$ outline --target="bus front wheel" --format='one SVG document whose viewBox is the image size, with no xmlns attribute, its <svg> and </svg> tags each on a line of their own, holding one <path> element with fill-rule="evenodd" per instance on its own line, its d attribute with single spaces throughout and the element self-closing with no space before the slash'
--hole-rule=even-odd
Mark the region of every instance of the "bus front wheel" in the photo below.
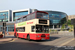
<svg viewBox="0 0 75 50">
<path fill-rule="evenodd" d="M 30 42 L 30 37 L 31 36 L 27 35 L 27 38 Z"/>
</svg>

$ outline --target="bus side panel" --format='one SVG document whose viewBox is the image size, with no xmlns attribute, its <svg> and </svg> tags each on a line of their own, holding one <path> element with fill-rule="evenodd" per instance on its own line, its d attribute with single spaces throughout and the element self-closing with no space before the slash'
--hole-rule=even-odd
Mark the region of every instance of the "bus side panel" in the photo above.
<svg viewBox="0 0 75 50">
<path fill-rule="evenodd" d="M 18 33 L 18 37 L 23 38 L 23 34 L 22 33 Z"/>
<path fill-rule="evenodd" d="M 18 37 L 23 38 L 27 39 L 25 38 L 27 38 L 27 34 L 29 33 L 18 33 Z"/>
<path fill-rule="evenodd" d="M 35 40 L 36 38 L 36 34 L 28 34 L 30 35 L 30 39 Z"/>
<path fill-rule="evenodd" d="M 42 37 L 41 38 L 42 34 L 37 34 L 39 33 L 35 34 L 29 33 L 30 39 L 35 40 L 42 40 L 42 38 L 44 38 L 44 40 L 49 40 L 50 36 L 49 38 L 49 34 L 44 34 L 45 36 L 46 37 Z M 18 37 L 27 39 L 27 37 L 28 33 L 17 33 L 18 35 Z M 38 38 L 38 36 L 39 36 L 39 37 Z M 47 38 L 47 36 L 48 36 L 48 37 Z"/>
</svg>

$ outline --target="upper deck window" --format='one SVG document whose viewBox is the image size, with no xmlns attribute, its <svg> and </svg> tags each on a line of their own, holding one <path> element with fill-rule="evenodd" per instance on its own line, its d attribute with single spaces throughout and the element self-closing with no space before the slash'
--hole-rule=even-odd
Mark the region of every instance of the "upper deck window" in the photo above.
<svg viewBox="0 0 75 50">
<path fill-rule="evenodd" d="M 22 19 L 18 19 L 17 21 L 16 19 L 16 23 L 18 23 L 22 22 Z"/>
<path fill-rule="evenodd" d="M 31 18 L 30 16 L 31 19 L 35 19 L 35 13 L 31 14 Z"/>
<path fill-rule="evenodd" d="M 44 13 L 37 12 L 37 14 L 36 18 L 47 19 L 49 18 L 48 14 Z"/>
<path fill-rule="evenodd" d="M 38 12 L 34 12 L 25 16 L 20 18 L 16 20 L 16 23 L 24 22 L 25 21 L 37 18 L 41 19 L 39 18 L 44 19 L 48 19 L 49 17 L 47 13 L 46 12 L 36 11 Z"/>
<path fill-rule="evenodd" d="M 22 21 L 26 21 L 26 17 L 24 17 L 23 16 Z"/>
</svg>

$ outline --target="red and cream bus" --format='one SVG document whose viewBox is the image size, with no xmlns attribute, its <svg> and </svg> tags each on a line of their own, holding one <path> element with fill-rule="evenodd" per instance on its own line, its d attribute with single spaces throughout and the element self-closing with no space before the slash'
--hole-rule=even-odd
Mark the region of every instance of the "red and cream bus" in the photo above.
<svg viewBox="0 0 75 50">
<path fill-rule="evenodd" d="M 35 40 L 48 40 L 50 35 L 49 34 L 49 18 L 48 20 L 49 16 L 48 13 L 43 11 L 37 11 L 35 12 L 34 12 L 25 16 L 22 17 L 16 20 L 15 21 L 14 30 L 14 34 L 16 37 L 23 38 L 30 40 L 30 39 Z"/>
</svg>

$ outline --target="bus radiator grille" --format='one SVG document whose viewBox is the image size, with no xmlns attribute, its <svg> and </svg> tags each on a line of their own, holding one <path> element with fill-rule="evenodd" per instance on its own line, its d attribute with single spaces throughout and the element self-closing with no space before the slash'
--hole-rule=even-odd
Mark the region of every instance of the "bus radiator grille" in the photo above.
<svg viewBox="0 0 75 50">
<path fill-rule="evenodd" d="M 42 34 L 41 37 L 46 37 L 45 34 Z"/>
</svg>

